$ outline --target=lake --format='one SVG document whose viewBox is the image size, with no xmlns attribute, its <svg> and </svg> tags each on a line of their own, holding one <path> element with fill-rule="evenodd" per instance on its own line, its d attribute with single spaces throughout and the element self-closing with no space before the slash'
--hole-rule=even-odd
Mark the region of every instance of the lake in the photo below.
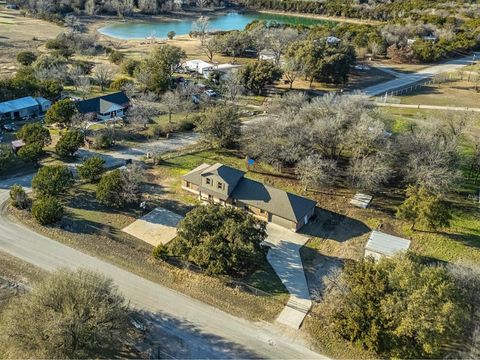
<svg viewBox="0 0 480 360">
<path fill-rule="evenodd" d="M 124 40 L 137 39 L 144 39 L 152 35 L 158 38 L 166 38 L 169 31 L 173 31 L 178 35 L 187 35 L 192 29 L 192 25 L 195 19 L 191 18 L 180 19 L 134 22 L 136 21 L 119 22 L 100 28 L 98 31 L 102 34 L 115 38 Z M 330 21 L 297 16 L 270 14 L 254 12 L 247 12 L 243 13 L 235 12 L 230 12 L 222 14 L 210 16 L 210 24 L 208 30 L 210 31 L 243 30 L 247 24 L 255 20 L 261 20 L 269 22 L 310 26 L 321 24 L 335 24 Z"/>
</svg>

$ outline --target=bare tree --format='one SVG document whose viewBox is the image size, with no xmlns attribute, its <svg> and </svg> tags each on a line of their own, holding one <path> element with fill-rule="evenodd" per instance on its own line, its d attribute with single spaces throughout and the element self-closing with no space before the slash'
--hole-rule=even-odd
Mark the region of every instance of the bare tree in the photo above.
<svg viewBox="0 0 480 360">
<path fill-rule="evenodd" d="M 87 129 L 88 124 L 94 122 L 96 118 L 96 114 L 94 113 L 87 113 L 85 114 L 77 112 L 72 117 L 70 123 L 72 127 L 84 131 Z"/>
<path fill-rule="evenodd" d="M 114 9 L 116 10 L 119 17 L 125 17 L 123 16 L 128 15 L 132 12 L 134 5 L 134 4 L 133 0 L 111 0 L 111 3 Z"/>
<path fill-rule="evenodd" d="M 372 191 L 376 191 L 382 184 L 386 183 L 391 176 L 392 172 L 392 166 L 387 156 L 383 154 L 379 153 L 375 154 L 355 157 L 351 159 L 350 164 L 349 171 L 352 184 L 355 187 L 362 190 Z"/>
<path fill-rule="evenodd" d="M 220 51 L 220 47 L 218 37 L 214 36 L 203 42 L 202 46 L 203 52 L 207 55 L 208 59 L 208 60 L 212 62 L 214 58 L 214 55 Z"/>
<path fill-rule="evenodd" d="M 204 9 L 208 4 L 208 0 L 196 0 L 196 6 L 201 9 Z"/>
<path fill-rule="evenodd" d="M 75 32 L 79 32 L 83 30 L 85 28 L 84 27 L 79 18 L 74 15 L 68 14 L 70 15 L 66 15 L 64 19 L 64 25 L 71 31 Z"/>
<path fill-rule="evenodd" d="M 263 40 L 264 48 L 270 50 L 274 55 L 274 60 L 276 65 L 279 66 L 281 57 L 286 51 L 289 46 L 295 41 L 299 39 L 300 35 L 295 29 L 289 28 L 271 28 L 266 31 L 265 36 Z"/>
<path fill-rule="evenodd" d="M 127 119 L 132 126 L 137 127 L 145 128 L 147 124 L 151 123 L 154 117 L 158 116 L 161 112 L 160 104 L 159 106 L 158 101 L 158 97 L 153 93 L 147 93 L 143 94 L 132 101 L 132 106 L 129 110 Z"/>
<path fill-rule="evenodd" d="M 206 36 L 207 36 L 209 24 L 210 24 L 209 17 L 204 16 L 200 16 L 192 25 L 192 31 L 194 31 L 200 39 L 202 47 L 204 45 Z"/>
<path fill-rule="evenodd" d="M 169 119 L 169 123 L 173 122 L 172 121 L 172 115 L 178 112 L 181 112 L 184 106 L 184 102 L 178 92 L 168 91 L 162 96 L 161 100 L 161 104 L 160 104 L 162 109 L 167 112 Z"/>
<path fill-rule="evenodd" d="M 289 83 L 289 89 L 293 89 L 293 84 L 297 77 L 301 75 L 304 71 L 304 62 L 298 57 L 289 57 L 285 59 L 285 60 L 282 67 L 284 76 L 287 80 Z"/>
<path fill-rule="evenodd" d="M 134 162 L 121 172 L 122 183 L 123 183 L 121 195 L 124 201 L 124 203 L 131 204 L 141 201 L 141 194 L 140 187 L 144 179 L 144 171 L 141 165 L 135 162 Z"/>
<path fill-rule="evenodd" d="M 100 64 L 95 67 L 93 74 L 94 78 L 100 87 L 103 92 L 104 89 L 111 81 L 116 72 L 112 66 L 108 64 Z"/>
<path fill-rule="evenodd" d="M 244 92 L 244 88 L 241 80 L 239 75 L 235 72 L 229 75 L 222 83 L 222 89 L 223 89 L 222 93 L 225 99 L 225 102 L 231 101 L 234 104 L 239 95 Z"/>
<path fill-rule="evenodd" d="M 296 167 L 296 172 L 301 183 L 302 183 L 306 192 L 309 189 L 315 189 L 332 185 L 335 181 L 337 174 L 337 164 L 335 160 L 324 159 L 320 156 L 316 155 L 311 155 L 299 162 Z"/>
<path fill-rule="evenodd" d="M 372 59 L 374 59 L 381 53 L 382 49 L 382 45 L 380 44 L 376 41 L 370 41 L 368 44 L 368 48 L 369 48 Z"/>
<path fill-rule="evenodd" d="M 82 76 L 84 77 L 80 77 L 78 83 L 78 88 L 82 95 L 82 98 L 85 99 L 88 95 L 90 93 L 91 87 L 91 82 L 89 77 L 87 76 Z"/>
<path fill-rule="evenodd" d="M 77 90 L 80 85 L 81 80 L 85 75 L 85 73 L 82 67 L 78 66 L 73 66 L 69 72 L 69 76 L 73 83 L 75 90 Z"/>
</svg>

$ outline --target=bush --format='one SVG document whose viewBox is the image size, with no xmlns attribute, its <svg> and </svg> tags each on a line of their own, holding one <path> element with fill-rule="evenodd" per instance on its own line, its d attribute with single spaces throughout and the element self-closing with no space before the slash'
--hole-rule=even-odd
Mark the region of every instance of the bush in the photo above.
<svg viewBox="0 0 480 360">
<path fill-rule="evenodd" d="M 25 209 L 27 208 L 29 204 L 29 200 L 27 195 L 23 188 L 19 185 L 15 184 L 10 189 L 9 195 L 13 206 L 20 209 Z"/>
<path fill-rule="evenodd" d="M 166 246 L 163 244 L 161 243 L 155 247 L 154 248 L 152 252 L 152 256 L 156 259 L 160 260 L 164 260 L 168 258 L 168 250 Z"/>
<path fill-rule="evenodd" d="M 38 143 L 31 143 L 33 144 L 28 144 L 24 146 L 18 150 L 17 154 L 23 161 L 28 162 L 34 163 L 35 162 L 42 156 L 43 152 L 43 147 Z"/>
<path fill-rule="evenodd" d="M 129 336 L 131 327 L 129 320 L 130 311 L 127 304 L 113 282 L 101 275 L 85 270 L 62 270 L 49 275 L 23 295 L 15 298 L 2 315 L 2 336 L 0 348 L 7 353 L 6 358 L 22 358 L 68 359 L 113 358 L 122 357 L 123 344 L 132 342 Z"/>
<path fill-rule="evenodd" d="M 33 64 L 32 63 L 36 61 L 37 57 L 33 52 L 29 51 L 22 51 L 17 54 L 17 58 L 16 58 L 19 63 L 25 66 L 29 66 Z"/>
<path fill-rule="evenodd" d="M 184 120 L 180 122 L 178 130 L 181 131 L 191 131 L 196 128 L 194 121 L 186 120 Z"/>
<path fill-rule="evenodd" d="M 96 149 L 107 149 L 113 146 L 114 142 L 112 136 L 105 132 L 102 132 L 94 137 L 93 146 Z"/>
<path fill-rule="evenodd" d="M 38 144 L 42 147 L 47 146 L 51 141 L 50 131 L 39 123 L 30 123 L 23 125 L 17 133 L 17 138 L 23 140 L 27 145 L 34 144 Z"/>
<path fill-rule="evenodd" d="M 1 173 L 10 167 L 13 163 L 14 159 L 14 155 L 12 150 L 11 147 L 5 144 L 0 144 L 0 173 Z"/>
<path fill-rule="evenodd" d="M 124 200 L 122 195 L 123 191 L 123 181 L 120 170 L 115 170 L 110 172 L 103 175 L 97 187 L 96 194 L 96 198 L 98 202 L 106 206 L 117 208 L 121 208 L 124 204 Z"/>
<path fill-rule="evenodd" d="M 119 91 L 125 88 L 128 84 L 132 84 L 134 83 L 133 80 L 130 79 L 126 77 L 121 77 L 114 79 L 110 85 L 111 90 L 115 90 Z"/>
<path fill-rule="evenodd" d="M 124 54 L 118 51 L 114 50 L 110 52 L 109 56 L 109 60 L 113 63 L 118 65 L 119 64 L 123 61 L 124 57 Z"/>
<path fill-rule="evenodd" d="M 73 183 L 73 177 L 71 172 L 67 166 L 63 165 L 54 165 L 52 166 L 46 166 L 41 168 L 34 177 L 32 181 L 32 187 L 38 194 L 45 195 L 55 195 L 65 193 Z"/>
<path fill-rule="evenodd" d="M 84 136 L 82 132 L 78 130 L 68 130 L 60 139 L 57 143 L 55 147 L 55 151 L 59 156 L 64 157 L 73 156 L 76 151 L 84 144 Z"/>
<path fill-rule="evenodd" d="M 169 40 L 173 40 L 174 36 L 175 38 L 176 33 L 174 31 L 170 31 L 167 33 L 167 37 Z"/>
<path fill-rule="evenodd" d="M 42 196 L 34 201 L 32 207 L 32 214 L 36 221 L 42 225 L 47 225 L 52 224 L 60 220 L 64 213 L 64 209 L 62 204 L 57 199 L 52 196 Z"/>
<path fill-rule="evenodd" d="M 92 182 L 98 181 L 100 179 L 101 175 L 104 171 L 104 167 L 105 161 L 99 156 L 94 156 L 85 160 L 77 169 L 79 177 L 82 179 Z"/>
<path fill-rule="evenodd" d="M 65 43 L 59 38 L 54 38 L 56 39 L 51 39 L 46 42 L 45 45 L 46 48 L 52 50 L 58 50 L 64 48 L 65 48 Z"/>
<path fill-rule="evenodd" d="M 125 59 L 121 64 L 121 70 L 123 73 L 128 75 L 132 77 L 133 76 L 134 76 L 135 71 L 139 65 L 140 63 L 140 61 L 133 59 L 129 58 L 131 59 Z"/>
<path fill-rule="evenodd" d="M 426 264 L 425 259 L 419 258 L 411 254 L 407 254 L 388 259 L 383 259 L 376 263 L 372 258 L 347 263 L 342 274 L 331 282 L 331 290 L 324 298 L 320 311 L 324 314 L 323 322 L 338 335 L 350 342 L 378 354 L 378 358 L 444 358 L 445 344 L 453 344 L 463 336 L 462 325 L 468 316 L 467 306 L 464 302 L 464 290 L 458 287 L 452 277 L 444 267 Z"/>
<path fill-rule="evenodd" d="M 256 268 L 266 260 L 265 253 L 260 246 L 266 235 L 265 223 L 258 220 L 251 215 L 241 210 L 235 208 L 216 205 L 198 206 L 189 212 L 179 225 L 177 237 L 171 245 L 171 250 L 174 255 L 191 262 L 205 270 L 207 274 L 230 274 L 236 276 L 242 276 Z"/>
</svg>

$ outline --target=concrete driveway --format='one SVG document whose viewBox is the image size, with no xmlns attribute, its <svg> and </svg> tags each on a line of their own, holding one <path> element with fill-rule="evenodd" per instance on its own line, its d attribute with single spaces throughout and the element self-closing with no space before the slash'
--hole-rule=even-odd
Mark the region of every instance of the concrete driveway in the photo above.
<svg viewBox="0 0 480 360">
<path fill-rule="evenodd" d="M 307 242 L 309 238 L 303 235 L 293 232 L 278 225 L 270 223 L 266 226 L 268 235 L 266 241 L 271 247 L 267 255 L 267 259 L 291 295 L 287 304 L 276 320 L 278 322 L 298 330 L 312 305 L 309 291 L 300 254 L 300 248 Z"/>
<path fill-rule="evenodd" d="M 178 224 L 183 218 L 183 217 L 163 208 L 157 208 L 134 222 L 123 229 L 123 231 L 154 246 L 161 244 L 166 244 L 176 237 Z"/>
</svg>

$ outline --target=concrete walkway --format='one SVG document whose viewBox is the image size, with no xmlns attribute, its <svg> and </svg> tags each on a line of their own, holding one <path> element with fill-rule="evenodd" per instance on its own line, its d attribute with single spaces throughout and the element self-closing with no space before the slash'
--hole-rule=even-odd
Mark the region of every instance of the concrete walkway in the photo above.
<svg viewBox="0 0 480 360">
<path fill-rule="evenodd" d="M 269 262 L 291 295 L 287 304 L 276 320 L 278 322 L 298 330 L 312 305 L 308 285 L 306 279 L 300 254 L 300 248 L 308 241 L 308 237 L 293 232 L 275 224 L 269 223 L 267 227 L 268 236 L 266 241 L 271 247 L 268 253 L 267 258 Z"/>
</svg>

